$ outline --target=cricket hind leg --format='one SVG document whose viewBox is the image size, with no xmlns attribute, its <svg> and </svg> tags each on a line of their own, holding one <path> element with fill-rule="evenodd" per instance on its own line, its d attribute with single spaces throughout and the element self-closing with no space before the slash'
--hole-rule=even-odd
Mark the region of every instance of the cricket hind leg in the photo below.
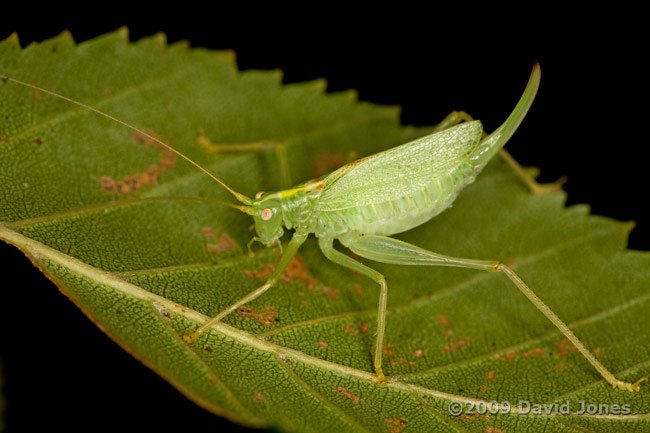
<svg viewBox="0 0 650 433">
<path fill-rule="evenodd" d="M 639 392 L 640 384 L 649 378 L 644 377 L 633 383 L 625 382 L 617 379 L 607 368 L 602 365 L 569 328 L 524 282 L 514 271 L 507 266 L 496 261 L 477 260 L 451 257 L 434 253 L 399 240 L 381 236 L 366 235 L 357 238 L 348 243 L 348 247 L 359 256 L 380 262 L 404 265 L 450 266 L 475 269 L 490 272 L 503 272 L 511 281 L 558 329 L 578 350 L 611 386 L 631 392 Z"/>
<path fill-rule="evenodd" d="M 560 191 L 562 190 L 562 186 L 568 179 L 564 176 L 553 182 L 541 184 L 535 180 L 536 174 L 531 174 L 531 171 L 526 169 L 519 164 L 509 152 L 502 148 L 498 151 L 500 156 L 529 190 L 534 195 L 540 195 Z M 434 127 L 434 132 L 438 132 L 462 122 L 466 122 L 474 120 L 472 116 L 463 111 L 452 111 L 447 117 Z M 484 130 L 483 132 L 484 139 L 488 135 Z"/>
<path fill-rule="evenodd" d="M 377 329 L 375 350 L 374 357 L 374 366 L 377 377 L 378 384 L 383 385 L 388 383 L 381 366 L 383 350 L 383 340 L 385 332 L 387 297 L 387 285 L 384 276 L 380 273 L 344 254 L 334 248 L 332 239 L 320 238 L 319 243 L 320 248 L 324 255 L 331 261 L 342 266 L 360 273 L 372 279 L 380 285 L 380 291 L 377 322 Z"/>
<path fill-rule="evenodd" d="M 192 343 L 215 324 L 220 321 L 229 314 L 238 309 L 247 303 L 252 301 L 264 293 L 278 282 L 282 274 L 297 252 L 299 248 L 307 238 L 307 234 L 295 233 L 281 257 L 274 271 L 264 284 L 237 301 L 209 320 L 197 329 L 189 332 L 183 335 L 183 340 L 188 343 Z"/>
<path fill-rule="evenodd" d="M 283 142 L 271 140 L 264 140 L 247 143 L 214 143 L 205 133 L 202 129 L 199 129 L 199 135 L 196 140 L 206 151 L 211 153 L 224 152 L 246 152 L 257 151 L 274 150 L 278 159 L 281 182 L 284 189 L 292 187 L 289 160 L 286 146 Z"/>
</svg>

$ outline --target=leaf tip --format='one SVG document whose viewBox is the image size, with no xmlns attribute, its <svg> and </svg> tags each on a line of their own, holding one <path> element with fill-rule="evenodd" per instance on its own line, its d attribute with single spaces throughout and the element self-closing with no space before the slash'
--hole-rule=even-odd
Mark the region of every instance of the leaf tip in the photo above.
<svg viewBox="0 0 650 433">
<path fill-rule="evenodd" d="M 119 37 L 128 42 L 129 40 L 129 30 L 127 26 L 122 26 L 115 31 L 115 35 Z"/>
<path fill-rule="evenodd" d="M 5 43 L 19 47 L 20 47 L 19 37 L 17 32 L 12 32 L 8 37 L 0 42 Z"/>
<path fill-rule="evenodd" d="M 157 43 L 163 48 L 167 47 L 168 43 L 166 34 L 163 32 L 158 32 L 153 36 L 153 40 Z M 188 42 L 186 41 L 181 41 L 181 45 L 188 46 L 189 46 Z"/>
</svg>

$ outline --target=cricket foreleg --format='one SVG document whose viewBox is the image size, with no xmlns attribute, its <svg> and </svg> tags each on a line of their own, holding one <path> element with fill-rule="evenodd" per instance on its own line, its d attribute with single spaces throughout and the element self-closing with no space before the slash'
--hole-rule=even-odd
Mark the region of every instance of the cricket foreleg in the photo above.
<svg viewBox="0 0 650 433">
<path fill-rule="evenodd" d="M 299 233 L 295 233 L 284 252 L 274 271 L 264 284 L 219 313 L 197 329 L 189 332 L 183 336 L 185 342 L 192 343 L 213 325 L 221 320 L 229 314 L 238 309 L 242 306 L 260 296 L 277 283 L 280 277 L 297 252 L 299 248 L 306 239 L 307 235 Z"/>
<path fill-rule="evenodd" d="M 288 188 L 292 186 L 288 156 L 286 145 L 282 142 L 270 140 L 265 140 L 247 143 L 213 143 L 207 135 L 201 129 L 196 141 L 208 152 L 214 153 L 219 152 L 246 152 L 255 151 L 274 150 L 278 159 L 282 188 Z"/>
<path fill-rule="evenodd" d="M 580 352 L 608 383 L 617 388 L 628 391 L 639 391 L 641 382 L 646 381 L 648 377 L 644 377 L 633 383 L 629 383 L 616 379 L 610 371 L 602 365 L 569 328 L 515 273 L 512 269 L 496 261 L 490 261 L 456 258 L 437 254 L 399 240 L 386 237 L 369 235 L 358 237 L 347 245 L 355 253 L 363 257 L 380 262 L 405 265 L 451 266 L 476 269 L 491 272 L 503 272 L 515 285 L 560 331 Z"/>
<path fill-rule="evenodd" d="M 385 331 L 387 296 L 387 285 L 383 275 L 333 248 L 333 239 L 319 238 L 319 245 L 324 255 L 333 262 L 367 276 L 372 279 L 380 285 L 380 291 L 377 322 L 377 327 L 376 342 L 374 358 L 374 366 L 378 383 L 381 385 L 387 384 L 387 380 L 383 372 L 381 365 L 383 349 L 383 340 Z"/>
</svg>

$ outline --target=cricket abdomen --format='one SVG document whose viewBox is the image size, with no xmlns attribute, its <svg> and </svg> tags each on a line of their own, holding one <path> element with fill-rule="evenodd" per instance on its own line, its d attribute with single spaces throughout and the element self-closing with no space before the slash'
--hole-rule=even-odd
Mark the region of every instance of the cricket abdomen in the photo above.
<svg viewBox="0 0 650 433">
<path fill-rule="evenodd" d="M 474 168 L 468 163 L 461 163 L 445 175 L 437 177 L 422 185 L 422 188 L 383 200 L 335 211 L 318 211 L 318 221 L 315 234 L 319 237 L 343 237 L 343 243 L 346 234 L 367 234 L 389 236 L 393 234 L 402 232 L 423 224 L 449 207 L 463 188 L 474 180 Z"/>
</svg>

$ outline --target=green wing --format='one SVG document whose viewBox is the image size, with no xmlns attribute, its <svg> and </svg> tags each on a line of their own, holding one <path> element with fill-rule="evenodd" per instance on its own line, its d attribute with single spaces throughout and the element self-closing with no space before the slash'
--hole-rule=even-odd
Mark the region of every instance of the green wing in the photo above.
<svg viewBox="0 0 650 433">
<path fill-rule="evenodd" d="M 480 142 L 482 134 L 482 126 L 480 121 L 467 122 L 354 162 L 342 167 L 329 175 L 325 180 L 325 186 L 317 205 L 321 211 L 336 211 L 367 204 L 389 201 L 402 196 L 419 191 L 447 174 L 462 162 L 468 162 L 468 156 Z"/>
</svg>

